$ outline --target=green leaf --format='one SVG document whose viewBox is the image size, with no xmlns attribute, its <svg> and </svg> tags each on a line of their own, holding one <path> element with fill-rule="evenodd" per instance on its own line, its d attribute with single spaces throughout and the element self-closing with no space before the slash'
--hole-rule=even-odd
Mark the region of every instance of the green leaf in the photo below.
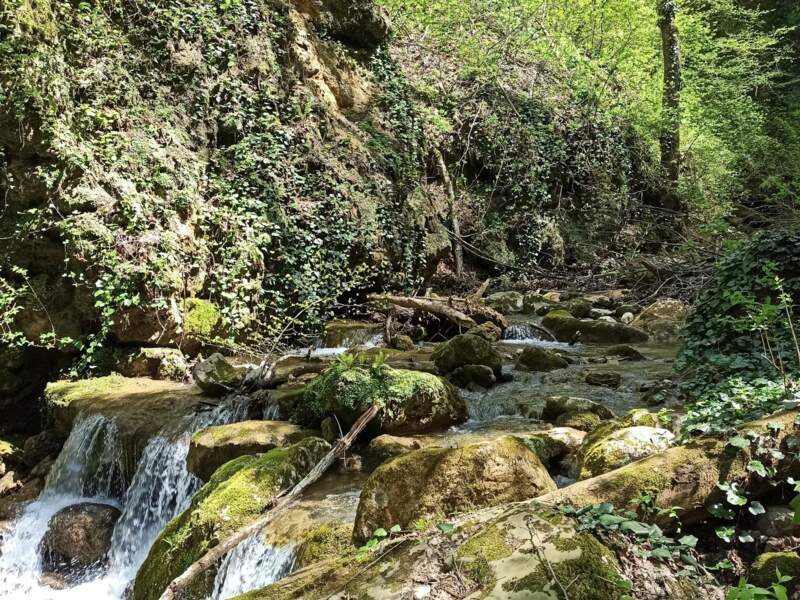
<svg viewBox="0 0 800 600">
<path fill-rule="evenodd" d="M 383 528 L 377 528 L 373 533 L 373 538 L 381 539 L 386 537 L 388 536 L 388 532 Z"/>
<path fill-rule="evenodd" d="M 455 529 L 455 528 L 452 524 L 448 523 L 438 523 L 437 527 L 443 534 L 448 535 L 452 534 Z"/>
<path fill-rule="evenodd" d="M 651 552 L 651 556 L 656 558 L 667 559 L 672 556 L 672 552 L 667 547 L 663 546 L 656 546 Z"/>
<path fill-rule="evenodd" d="M 731 446 L 738 449 L 744 449 L 749 447 L 750 443 L 746 438 L 737 435 L 729 440 L 728 443 Z"/>
<path fill-rule="evenodd" d="M 760 502 L 756 501 L 751 501 L 750 505 L 748 506 L 748 510 L 751 514 L 756 515 L 764 514 L 765 510 L 763 506 Z"/>
<path fill-rule="evenodd" d="M 603 514 L 598 517 L 598 523 L 604 527 L 615 529 L 622 523 L 629 520 L 622 516 L 610 514 Z"/>
<path fill-rule="evenodd" d="M 740 542 L 745 543 L 751 543 L 755 541 L 750 531 L 744 531 L 740 532 L 737 537 Z"/>
<path fill-rule="evenodd" d="M 620 526 L 621 530 L 630 532 L 636 535 L 647 536 L 651 535 L 653 532 L 652 526 L 645 525 L 637 521 L 624 521 Z"/>
<path fill-rule="evenodd" d="M 732 539 L 735 533 L 735 528 L 728 526 L 722 526 L 715 529 L 716 536 L 726 542 L 731 542 Z"/>
<path fill-rule="evenodd" d="M 399 533 L 403 530 L 402 529 L 399 525 L 400 524 L 396 524 L 388 531 L 391 533 Z"/>
<path fill-rule="evenodd" d="M 749 462 L 747 466 L 747 470 L 756 474 L 762 477 L 766 477 L 767 474 L 765 466 L 760 461 L 754 460 Z"/>
<path fill-rule="evenodd" d="M 698 542 L 698 538 L 692 535 L 687 535 L 678 539 L 678 543 L 682 545 L 694 548 Z"/>
</svg>

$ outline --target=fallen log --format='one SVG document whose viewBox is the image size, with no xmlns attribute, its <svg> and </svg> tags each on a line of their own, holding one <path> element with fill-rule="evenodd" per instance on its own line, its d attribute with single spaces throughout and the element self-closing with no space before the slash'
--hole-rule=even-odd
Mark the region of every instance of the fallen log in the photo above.
<svg viewBox="0 0 800 600">
<path fill-rule="evenodd" d="M 373 294 L 368 297 L 370 303 L 386 308 L 394 306 L 428 313 L 445 319 L 464 329 L 468 329 L 485 322 L 492 322 L 502 329 L 507 328 L 507 322 L 504 316 L 486 305 L 466 299 L 455 297 L 430 296 L 420 297 L 400 296 L 389 294 Z"/>
<path fill-rule="evenodd" d="M 382 410 L 382 404 L 375 403 L 359 417 L 346 436 L 340 438 L 334 446 L 310 472 L 287 493 L 275 497 L 273 506 L 261 517 L 236 531 L 187 568 L 184 572 L 170 583 L 160 597 L 160 600 L 175 600 L 187 589 L 198 575 L 217 564 L 240 543 L 249 537 L 258 533 L 277 516 L 284 511 L 302 494 L 305 489 L 321 477 L 334 462 L 346 451 L 361 432 Z"/>
<path fill-rule="evenodd" d="M 653 496 L 656 509 L 679 508 L 678 516 L 683 525 L 699 522 L 709 516 L 706 507 L 723 499 L 723 495 L 717 486 L 717 482 L 741 482 L 750 499 L 755 499 L 770 487 L 766 480 L 747 472 L 746 466 L 753 457 L 753 447 L 740 450 L 729 445 L 726 439 L 702 437 L 683 445 L 674 447 L 604 474 L 579 482 L 537 498 L 538 502 L 551 505 L 567 504 L 579 507 L 608 501 L 618 508 L 636 509 L 635 499 L 643 492 Z M 784 440 L 799 433 L 794 421 L 800 414 L 800 410 L 791 410 L 748 423 L 738 429 L 743 435 L 747 432 L 769 433 L 769 438 L 776 449 L 785 445 Z M 777 465 L 780 473 L 789 469 L 795 452 L 785 452 L 787 458 Z M 655 519 L 657 523 L 668 530 L 677 523 L 666 515 Z M 771 423 L 780 423 L 783 429 L 769 428 Z"/>
</svg>

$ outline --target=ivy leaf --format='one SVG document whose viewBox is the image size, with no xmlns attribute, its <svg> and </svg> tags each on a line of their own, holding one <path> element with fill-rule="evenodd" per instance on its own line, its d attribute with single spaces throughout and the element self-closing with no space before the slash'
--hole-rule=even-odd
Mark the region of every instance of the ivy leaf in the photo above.
<svg viewBox="0 0 800 600">
<path fill-rule="evenodd" d="M 730 543 L 735 533 L 734 527 L 728 526 L 722 526 L 715 529 L 716 536 L 724 541 Z"/>
<path fill-rule="evenodd" d="M 756 474 L 762 477 L 766 477 L 767 474 L 766 469 L 762 462 L 755 460 L 751 460 L 747 466 L 747 470 Z"/>
<path fill-rule="evenodd" d="M 678 539 L 678 543 L 682 545 L 694 548 L 698 542 L 698 538 L 692 535 L 687 535 Z"/>
<path fill-rule="evenodd" d="M 738 536 L 739 541 L 743 543 L 751 543 L 755 541 L 750 531 L 742 531 Z"/>
<path fill-rule="evenodd" d="M 741 436 L 735 436 L 728 441 L 728 444 L 733 447 L 739 449 L 744 449 L 749 447 L 750 443 L 747 439 Z"/>
<path fill-rule="evenodd" d="M 720 503 L 716 503 L 707 508 L 708 512 L 717 518 L 725 520 L 729 520 L 734 518 L 735 514 L 732 510 L 726 507 Z"/>
<path fill-rule="evenodd" d="M 452 534 L 455 529 L 455 528 L 452 524 L 448 523 L 439 523 L 441 524 L 437 524 L 437 527 L 443 534 L 448 535 Z"/>
<path fill-rule="evenodd" d="M 373 533 L 373 537 L 377 539 L 380 539 L 384 538 L 388 536 L 388 532 L 383 528 L 377 528 Z"/>
<path fill-rule="evenodd" d="M 398 523 L 389 530 L 390 533 L 400 533 L 402 530 Z"/>
<path fill-rule="evenodd" d="M 764 514 L 766 512 L 765 509 L 761 503 L 757 501 L 752 501 L 748 507 L 748 510 L 751 514 L 756 515 Z"/>
<path fill-rule="evenodd" d="M 670 558 L 672 554 L 670 550 L 665 546 L 657 546 L 651 551 L 651 556 L 657 558 L 666 559 Z"/>
<path fill-rule="evenodd" d="M 616 515 L 610 514 L 601 514 L 598 519 L 598 523 L 604 527 L 608 528 L 615 529 L 622 523 L 628 520 L 624 517 Z"/>
</svg>

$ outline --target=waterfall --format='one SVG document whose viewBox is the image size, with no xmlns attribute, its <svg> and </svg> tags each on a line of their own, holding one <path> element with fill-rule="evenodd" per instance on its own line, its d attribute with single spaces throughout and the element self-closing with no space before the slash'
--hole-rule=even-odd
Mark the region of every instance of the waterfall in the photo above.
<svg viewBox="0 0 800 600">
<path fill-rule="evenodd" d="M 185 509 L 201 482 L 186 470 L 185 461 L 191 433 L 210 425 L 240 421 L 246 417 L 246 401 L 240 397 L 186 419 L 172 433 L 152 438 L 143 451 L 136 470 L 126 490 L 124 484 L 124 457 L 114 421 L 98 415 L 76 419 L 73 429 L 50 473 L 40 498 L 28 505 L 11 527 L 11 533 L 0 549 L 0 600 L 17 600 L 24 597 L 30 600 L 120 600 L 158 533 L 169 520 Z M 117 505 L 123 511 L 113 531 L 108 569 L 90 581 L 62 590 L 52 588 L 40 582 L 42 568 L 38 548 L 52 516 L 66 506 L 87 501 L 103 502 Z"/>
<path fill-rule="evenodd" d="M 212 594 L 208 600 L 225 600 L 246 592 L 264 587 L 290 574 L 294 564 L 294 546 L 287 546 L 276 548 L 267 543 L 261 534 L 255 534 L 242 542 L 226 555 L 216 575 Z"/>
</svg>

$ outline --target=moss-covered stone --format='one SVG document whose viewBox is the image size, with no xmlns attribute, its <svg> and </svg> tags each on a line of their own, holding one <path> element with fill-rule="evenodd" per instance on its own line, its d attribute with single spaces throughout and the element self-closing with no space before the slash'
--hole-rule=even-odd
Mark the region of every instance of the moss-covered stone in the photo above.
<svg viewBox="0 0 800 600">
<path fill-rule="evenodd" d="M 471 335 L 475 335 L 483 338 L 489 342 L 492 343 L 499 341 L 502 336 L 502 331 L 500 327 L 491 321 L 487 321 L 468 330 L 467 333 Z"/>
<path fill-rule="evenodd" d="M 489 367 L 498 377 L 501 373 L 502 367 L 502 358 L 499 352 L 493 347 L 491 343 L 482 337 L 470 334 L 461 334 L 440 345 L 433 353 L 432 359 L 441 373 L 449 373 L 461 366 L 468 365 L 484 365 Z"/>
<path fill-rule="evenodd" d="M 546 465 L 569 454 L 577 453 L 586 435 L 585 431 L 570 427 L 557 427 L 543 431 L 529 434 L 523 438 L 524 440 Z"/>
<path fill-rule="evenodd" d="M 237 388 L 244 376 L 243 370 L 236 368 L 224 357 L 219 353 L 214 353 L 206 359 L 197 362 L 192 369 L 192 375 L 196 384 L 207 394 L 211 396 L 221 396 L 231 392 Z"/>
<path fill-rule="evenodd" d="M 298 543 L 295 558 L 295 568 L 300 569 L 317 562 L 334 557 L 341 557 L 356 550 L 351 541 L 352 531 L 350 526 L 340 523 L 324 523 L 306 532 Z"/>
<path fill-rule="evenodd" d="M 567 361 L 553 352 L 541 348 L 533 347 L 526 347 L 518 357 L 515 367 L 518 370 L 537 372 L 548 372 L 554 370 L 565 368 L 570 364 Z"/>
<path fill-rule="evenodd" d="M 443 519 L 453 513 L 534 497 L 556 488 L 537 455 L 519 438 L 507 436 L 493 441 L 467 445 L 461 448 L 430 447 L 405 454 L 380 466 L 365 483 L 360 500 L 353 532 L 355 543 L 362 543 L 370 538 L 374 529 L 380 527 L 389 528 L 395 525 L 408 528 L 418 519 Z"/>
<path fill-rule="evenodd" d="M 162 379 L 180 382 L 186 379 L 188 369 L 185 358 L 180 350 L 173 348 L 144 347 L 124 352 L 116 366 L 116 371 L 127 377 L 149 377 L 155 379 Z"/>
<path fill-rule="evenodd" d="M 565 310 L 556 310 L 548 313 L 543 320 L 543 326 L 549 330 L 559 341 L 569 342 L 575 339 L 579 334 L 580 341 L 594 343 L 611 343 L 616 344 L 646 342 L 649 338 L 647 333 L 638 329 L 617 323 L 593 320 L 580 320 Z"/>
<path fill-rule="evenodd" d="M 689 311 L 689 307 L 684 301 L 668 298 L 661 298 L 650 305 L 641 312 L 632 323 L 632 326 L 645 331 L 660 341 L 673 341 L 677 338 Z"/>
<path fill-rule="evenodd" d="M 493 371 L 488 366 L 482 365 L 464 365 L 451 372 L 447 377 L 450 382 L 459 387 L 464 388 L 470 388 L 474 386 L 478 386 L 484 388 L 490 387 L 496 383 L 496 377 Z"/>
<path fill-rule="evenodd" d="M 380 419 L 380 430 L 387 433 L 405 433 L 426 431 L 449 426 L 467 419 L 467 411 L 463 398 L 451 384 L 438 376 L 423 372 L 395 369 L 385 366 L 377 366 L 369 368 L 336 364 L 309 385 L 306 389 L 303 402 L 295 405 L 292 418 L 303 425 L 317 428 L 325 417 L 335 414 L 343 430 L 349 428 L 361 414 L 375 402 L 380 402 L 384 407 Z"/>
<path fill-rule="evenodd" d="M 508 314 L 520 312 L 523 308 L 523 295 L 515 291 L 506 291 L 504 292 L 497 292 L 490 295 L 484 299 L 486 305 L 503 314 Z"/>
<path fill-rule="evenodd" d="M 670 431 L 660 428 L 644 426 L 633 426 L 617 430 L 587 445 L 581 452 L 581 479 L 596 476 L 648 456 L 665 450 L 671 446 L 674 436 Z"/>
<path fill-rule="evenodd" d="M 587 432 L 595 430 L 601 423 L 601 419 L 595 412 L 581 411 L 571 411 L 562 414 L 555 420 L 555 424 L 560 427 L 564 427 L 573 428 L 582 431 Z"/>
<path fill-rule="evenodd" d="M 171 580 L 180 574 L 209 549 L 236 530 L 259 516 L 277 493 L 297 483 L 329 451 L 330 445 L 318 438 L 309 438 L 287 448 L 277 448 L 258 456 L 243 456 L 227 463 L 215 471 L 210 480 L 193 497 L 190 507 L 168 523 L 154 543 L 135 580 L 132 600 L 157 600 Z M 203 597 L 213 580 L 214 572 L 208 572 L 191 595 L 198 598 Z"/>
<path fill-rule="evenodd" d="M 388 460 L 418 449 L 422 447 L 419 441 L 413 438 L 401 437 L 384 434 L 372 439 L 367 447 L 363 450 L 362 455 L 364 461 L 364 465 L 367 470 L 373 470 Z"/>
<path fill-rule="evenodd" d="M 546 398 L 544 408 L 542 409 L 541 418 L 547 421 L 554 421 L 561 415 L 565 413 L 584 412 L 591 412 L 596 414 L 602 419 L 613 419 L 615 416 L 611 410 L 601 404 L 588 399 L 566 396 L 551 396 Z"/>
<path fill-rule="evenodd" d="M 381 334 L 383 326 L 378 323 L 372 323 L 359 321 L 341 320 L 334 320 L 326 323 L 322 339 L 324 347 L 334 348 L 341 347 L 349 348 L 365 344 L 377 335 Z"/>
<path fill-rule="evenodd" d="M 184 333 L 188 336 L 200 339 L 209 339 L 219 332 L 218 330 L 222 324 L 222 316 L 220 311 L 215 304 L 209 301 L 198 298 L 187 298 L 184 302 L 184 314 L 183 327 Z"/>
<path fill-rule="evenodd" d="M 187 469 L 204 481 L 208 481 L 217 468 L 230 461 L 241 456 L 263 453 L 273 449 L 289 446 L 306 438 L 315 436 L 316 432 L 304 429 L 291 423 L 280 421 L 245 421 L 236 423 L 209 427 L 196 433 L 192 436 L 187 457 Z"/>
<path fill-rule="evenodd" d="M 416 347 L 411 337 L 407 335 L 397 335 L 391 338 L 391 344 L 392 348 L 397 350 L 404 351 L 413 351 Z"/>
<path fill-rule="evenodd" d="M 797 552 L 766 552 L 759 555 L 750 566 L 748 577 L 749 582 L 755 585 L 769 588 L 777 579 L 776 570 L 780 571 L 780 575 L 792 577 L 791 581 L 785 584 L 790 593 L 800 587 L 800 557 Z"/>
<path fill-rule="evenodd" d="M 12 441 L 7 439 L 0 439 L 0 476 L 4 475 L 8 467 L 14 467 L 22 461 L 23 451 L 21 447 Z"/>
<path fill-rule="evenodd" d="M 608 356 L 615 357 L 621 360 L 632 362 L 638 362 L 647 360 L 643 354 L 631 346 L 623 344 L 618 344 L 607 349 L 606 353 Z"/>
</svg>

